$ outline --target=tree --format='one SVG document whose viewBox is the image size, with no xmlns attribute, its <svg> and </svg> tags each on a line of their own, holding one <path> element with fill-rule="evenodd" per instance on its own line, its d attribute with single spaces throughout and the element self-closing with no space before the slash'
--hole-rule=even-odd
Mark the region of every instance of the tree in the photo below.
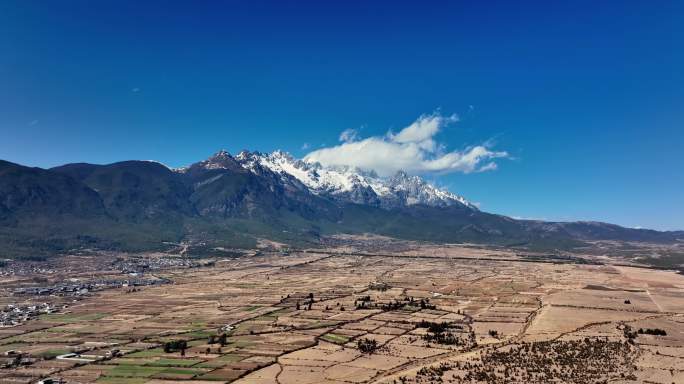
<svg viewBox="0 0 684 384">
<path fill-rule="evenodd" d="M 185 356 L 185 350 L 187 347 L 187 341 L 185 340 L 174 340 L 172 341 L 166 342 L 164 345 L 164 352 L 166 353 L 170 353 L 174 352 L 179 351 L 181 352 L 181 356 Z"/>
<path fill-rule="evenodd" d="M 219 337 L 218 342 L 219 342 L 221 346 L 225 346 L 227 343 L 227 337 L 226 333 L 222 333 Z"/>
<path fill-rule="evenodd" d="M 364 339 L 359 339 L 357 342 L 357 346 L 359 350 L 363 353 L 365 353 L 372 354 L 378 347 L 377 341 L 373 339 L 367 338 L 362 338 Z"/>
</svg>

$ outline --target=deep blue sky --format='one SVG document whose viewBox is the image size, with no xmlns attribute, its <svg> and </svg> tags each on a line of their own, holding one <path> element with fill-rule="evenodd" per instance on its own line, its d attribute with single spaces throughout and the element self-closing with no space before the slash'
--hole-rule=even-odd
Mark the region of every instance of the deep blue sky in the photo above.
<svg viewBox="0 0 684 384">
<path fill-rule="evenodd" d="M 481 204 L 484 210 L 516 216 L 560 220 L 590 219 L 660 229 L 684 229 L 684 1 L 503 2 L 323 2 L 212 2 L 36 1 L 17 0 L 0 2 L 0 158 L 24 164 L 45 167 L 76 161 L 103 163 L 129 159 L 155 159 L 176 167 L 200 160 L 223 147 L 234 153 L 244 148 L 263 151 L 282 149 L 303 157 L 303 142 L 315 147 L 335 145 L 341 130 L 359 128 L 362 136 L 380 135 L 406 126 L 422 114 L 436 111 L 460 114 L 461 122 L 444 130 L 437 138 L 452 150 L 494 139 L 494 149 L 507 151 L 516 159 L 500 161 L 498 171 L 429 177 L 438 183 Z"/>
</svg>

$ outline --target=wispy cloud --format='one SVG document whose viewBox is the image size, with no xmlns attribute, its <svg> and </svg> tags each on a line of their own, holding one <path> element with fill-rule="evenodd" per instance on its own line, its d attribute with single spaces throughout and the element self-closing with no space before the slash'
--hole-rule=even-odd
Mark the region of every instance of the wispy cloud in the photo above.
<svg viewBox="0 0 684 384">
<path fill-rule="evenodd" d="M 341 133 L 339 137 L 339 141 L 346 143 L 356 141 L 358 138 L 358 131 L 354 129 L 350 128 L 348 129 L 347 129 L 342 132 Z"/>
<path fill-rule="evenodd" d="M 346 165 L 374 171 L 381 175 L 388 176 L 400 170 L 415 174 L 460 172 L 467 173 L 490 171 L 497 168 L 496 159 L 510 157 L 506 151 L 492 151 L 490 143 L 467 147 L 461 150 L 446 151 L 446 145 L 438 142 L 433 138 L 447 125 L 458 122 L 457 115 L 444 116 L 437 112 L 432 114 L 420 116 L 416 121 L 396 133 L 390 132 L 383 136 L 374 136 L 360 139 L 356 130 L 349 129 L 342 132 L 340 138 L 341 144 L 316 150 L 305 156 L 305 160 L 333 166 Z"/>
<path fill-rule="evenodd" d="M 550 221 L 546 218 L 540 217 L 536 217 L 518 216 L 511 216 L 513 219 L 518 220 L 538 221 Z"/>
<path fill-rule="evenodd" d="M 310 144 L 306 142 L 302 144 L 301 149 L 304 150 L 308 150 L 310 148 Z"/>
</svg>

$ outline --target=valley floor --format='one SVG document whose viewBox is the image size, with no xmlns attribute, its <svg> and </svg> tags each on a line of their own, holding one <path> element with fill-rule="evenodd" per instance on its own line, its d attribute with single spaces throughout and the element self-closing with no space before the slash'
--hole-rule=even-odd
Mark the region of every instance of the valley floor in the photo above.
<svg viewBox="0 0 684 384">
<path fill-rule="evenodd" d="M 43 378 L 61 378 L 69 383 L 152 384 L 172 383 L 205 384 L 220 382 L 273 384 L 304 383 L 591 383 L 684 383 L 684 276 L 673 272 L 626 266 L 585 264 L 572 261 L 534 262 L 507 251 L 458 246 L 428 246 L 406 249 L 370 250 L 354 255 L 340 248 L 321 252 L 266 253 L 189 265 L 170 265 L 142 275 L 166 283 L 105 289 L 77 298 L 70 296 L 29 297 L 2 294 L 2 304 L 53 302 L 59 312 L 39 315 L 18 325 L 0 328 L 0 383 L 31 383 Z M 3 276 L 0 286 L 7 292 L 22 279 Z M 76 281 L 97 273 L 118 274 L 94 270 L 77 275 Z M 182 351 L 175 348 L 181 340 L 187 343 Z"/>
</svg>

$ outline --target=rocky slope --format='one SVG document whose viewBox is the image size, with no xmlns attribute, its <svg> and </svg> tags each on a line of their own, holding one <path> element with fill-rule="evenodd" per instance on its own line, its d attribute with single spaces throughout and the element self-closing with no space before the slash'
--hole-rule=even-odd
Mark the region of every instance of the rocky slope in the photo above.
<svg viewBox="0 0 684 384">
<path fill-rule="evenodd" d="M 128 161 L 105 165 L 77 163 L 49 169 L 31 168 L 0 160 L 0 258 L 40 254 L 47 255 L 75 249 L 98 248 L 136 251 L 166 248 L 170 243 L 187 242 L 212 247 L 253 246 L 256 238 L 266 238 L 297 244 L 318 242 L 321 237 L 339 233 L 373 233 L 407 239 L 450 242 L 464 242 L 556 248 L 576 246 L 587 240 L 620 240 L 650 242 L 675 242 L 684 240 L 684 233 L 630 229 L 608 224 L 591 222 L 559 223 L 518 220 L 481 211 L 462 197 L 431 185 L 419 177 L 400 173 L 384 179 L 372 173 L 350 168 L 324 168 L 320 164 L 303 162 L 281 152 L 266 154 L 244 151 L 235 156 L 221 150 L 210 158 L 180 169 L 172 169 L 153 161 Z"/>
<path fill-rule="evenodd" d="M 418 176 L 409 176 L 401 171 L 389 178 L 380 178 L 376 173 L 349 167 L 324 167 L 317 163 L 311 163 L 296 159 L 284 152 L 276 151 L 270 154 L 263 154 L 256 152 L 243 151 L 236 156 L 236 160 L 245 168 L 258 173 L 259 166 L 264 167 L 281 176 L 286 184 L 292 178 L 296 179 L 313 193 L 341 201 L 374 206 L 390 209 L 418 205 L 424 205 L 434 207 L 463 206 L 473 209 L 477 208 L 465 199 L 446 190 L 440 189 L 426 182 Z"/>
</svg>

